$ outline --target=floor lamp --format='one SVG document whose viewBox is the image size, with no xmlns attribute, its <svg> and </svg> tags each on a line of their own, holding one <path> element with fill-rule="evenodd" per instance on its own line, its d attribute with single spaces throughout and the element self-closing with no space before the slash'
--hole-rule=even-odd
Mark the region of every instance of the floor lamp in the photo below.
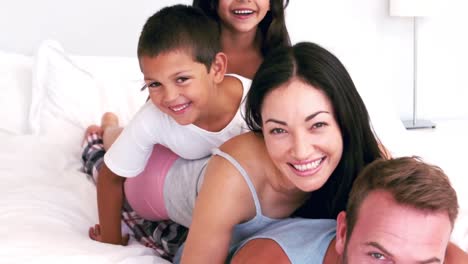
<svg viewBox="0 0 468 264">
<path fill-rule="evenodd" d="M 407 129 L 430 128 L 434 128 L 437 126 L 432 122 L 427 120 L 417 119 L 417 92 L 418 88 L 417 67 L 418 56 L 417 49 L 417 42 L 418 38 L 417 33 L 417 21 L 418 17 L 427 16 L 431 14 L 434 9 L 435 0 L 390 0 L 390 16 L 405 17 L 411 17 L 413 20 L 413 111 L 412 120 L 408 120 L 402 121 Z"/>
</svg>

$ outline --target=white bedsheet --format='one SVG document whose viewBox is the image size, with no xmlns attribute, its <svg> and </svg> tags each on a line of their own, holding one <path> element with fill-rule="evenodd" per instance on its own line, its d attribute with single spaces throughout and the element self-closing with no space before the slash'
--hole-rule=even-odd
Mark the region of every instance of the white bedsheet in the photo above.
<svg viewBox="0 0 468 264">
<path fill-rule="evenodd" d="M 83 131 L 65 123 L 62 135 L 34 136 L 23 135 L 19 136 L 0 131 L 0 181 L 2 187 L 0 193 L 0 263 L 140 263 L 169 263 L 164 260 L 153 255 L 152 250 L 142 246 L 135 241 L 131 241 L 129 247 L 117 246 L 95 242 L 88 238 L 87 231 L 89 227 L 98 222 L 95 185 L 87 179 L 85 174 L 79 171 L 80 166 L 79 153 L 79 142 Z"/>
</svg>

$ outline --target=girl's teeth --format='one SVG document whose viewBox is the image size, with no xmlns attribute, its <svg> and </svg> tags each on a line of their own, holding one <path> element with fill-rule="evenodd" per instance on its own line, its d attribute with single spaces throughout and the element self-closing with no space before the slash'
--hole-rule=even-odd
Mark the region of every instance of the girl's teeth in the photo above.
<svg viewBox="0 0 468 264">
<path fill-rule="evenodd" d="M 234 13 L 240 15 L 246 15 L 251 14 L 254 12 L 250 10 L 234 10 Z"/>
</svg>

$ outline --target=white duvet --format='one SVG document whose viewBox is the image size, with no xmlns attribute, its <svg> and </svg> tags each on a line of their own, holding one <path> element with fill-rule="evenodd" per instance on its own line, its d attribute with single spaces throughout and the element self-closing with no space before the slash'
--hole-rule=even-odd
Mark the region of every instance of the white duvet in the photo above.
<svg viewBox="0 0 468 264">
<path fill-rule="evenodd" d="M 151 250 L 132 240 L 129 246 L 117 246 L 96 242 L 88 238 L 87 232 L 89 227 L 97 223 L 96 191 L 92 182 L 87 179 L 85 174 L 79 171 L 80 166 L 78 133 L 83 133 L 75 128 L 76 134 L 69 127 L 66 132 L 61 135 L 37 136 L 15 136 L 0 131 L 0 180 L 1 184 L 0 199 L 0 263 L 141 263 L 167 263 L 166 261 L 154 256 Z"/>
</svg>

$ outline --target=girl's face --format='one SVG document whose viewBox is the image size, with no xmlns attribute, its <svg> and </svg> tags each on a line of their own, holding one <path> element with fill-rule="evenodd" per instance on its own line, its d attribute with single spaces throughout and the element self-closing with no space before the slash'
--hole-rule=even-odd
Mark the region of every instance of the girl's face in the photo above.
<svg viewBox="0 0 468 264">
<path fill-rule="evenodd" d="M 266 15 L 270 7 L 269 0 L 219 0 L 218 5 L 218 9 L 217 11 L 222 23 L 223 27 L 227 28 L 234 31 L 241 33 L 256 31 L 258 25 L 263 19 Z"/>
<path fill-rule="evenodd" d="M 310 192 L 321 188 L 326 182 L 337 166 L 341 158 L 343 150 L 343 142 L 340 129 L 335 119 L 333 107 L 324 92 L 295 78 L 289 82 L 282 85 L 265 96 L 261 113 L 264 139 L 269 154 L 274 164 L 284 176 L 290 180 L 294 186 L 305 192 Z"/>
</svg>

